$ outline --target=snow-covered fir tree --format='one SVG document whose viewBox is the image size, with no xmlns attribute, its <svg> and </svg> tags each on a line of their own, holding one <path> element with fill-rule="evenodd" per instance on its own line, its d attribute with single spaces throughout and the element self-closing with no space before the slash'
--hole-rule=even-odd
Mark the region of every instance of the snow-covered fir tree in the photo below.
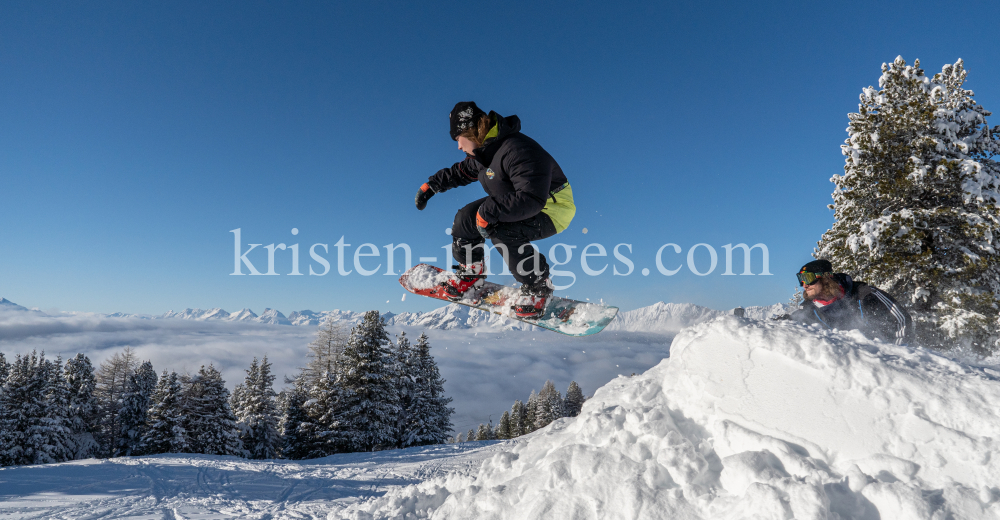
<svg viewBox="0 0 1000 520">
<path fill-rule="evenodd" d="M 253 360 L 243 384 L 238 386 L 239 392 L 235 391 L 232 398 L 232 407 L 237 420 L 240 439 L 248 457 L 252 459 L 272 459 L 277 457 L 280 446 L 280 439 L 278 433 L 278 415 L 275 400 L 276 394 L 273 389 L 274 377 L 270 370 L 271 366 L 266 356 L 258 363 L 256 356 Z"/>
<path fill-rule="evenodd" d="M 574 417 L 578 416 L 582 408 L 585 398 L 580 387 L 575 381 L 571 381 L 568 388 L 564 402 L 565 412 L 565 416 L 570 417 Z"/>
<path fill-rule="evenodd" d="M 351 435 L 349 418 L 345 417 L 345 404 L 344 397 L 345 393 L 341 385 L 341 377 L 337 372 L 328 371 L 313 385 L 309 392 L 309 399 L 304 405 L 310 420 L 310 437 L 307 441 L 308 447 L 305 458 L 313 458 L 326 456 L 351 450 Z"/>
<path fill-rule="evenodd" d="M 246 390 L 245 381 L 242 383 L 238 383 L 234 388 L 230 395 L 230 406 L 233 411 L 235 416 L 237 417 L 238 427 L 240 427 L 239 423 L 240 413 L 244 406 L 244 403 Z M 256 369 L 257 358 L 254 358 L 254 364 L 250 366 L 252 370 Z"/>
<path fill-rule="evenodd" d="M 395 428 L 397 433 L 396 447 L 402 448 L 413 445 L 411 431 L 414 423 L 419 422 L 418 412 L 414 408 L 414 403 L 416 388 L 417 359 L 413 348 L 408 339 L 405 332 L 401 332 L 397 339 L 393 349 L 393 363 L 392 370 L 399 402 L 400 412 L 397 416 Z"/>
<path fill-rule="evenodd" d="M 991 114 L 972 100 L 973 93 L 963 88 L 967 74 L 962 61 L 943 67 L 942 72 L 929 79 L 916 61 L 911 67 L 900 57 L 890 64 L 883 64 L 878 90 L 870 86 L 862 91 L 858 113 L 849 114 L 848 137 L 841 149 L 846 157 L 844 175 L 833 175 L 835 223 L 818 244 L 815 257 L 829 259 L 837 269 L 889 292 L 908 307 L 916 325 L 918 341 L 927 346 L 945 346 L 958 340 L 982 352 L 997 349 L 1000 338 L 1000 255 L 997 242 L 1000 225 L 1000 166 L 994 159 L 1000 152 L 1000 127 L 988 128 L 986 117 Z"/>
<path fill-rule="evenodd" d="M 430 352 L 429 338 L 422 332 L 413 349 L 410 366 L 413 373 L 412 393 L 408 405 L 408 419 L 402 447 L 443 443 L 447 440 L 453 427 L 450 419 L 455 410 L 448 406 L 453 399 L 444 395 L 444 380 L 441 376 L 437 365 Z"/>
<path fill-rule="evenodd" d="M 524 420 L 524 427 L 522 435 L 533 432 L 538 428 L 536 420 L 537 416 L 538 401 L 538 397 L 533 389 L 530 394 L 528 399 L 525 403 L 524 407 L 525 411 Z"/>
<path fill-rule="evenodd" d="M 3 393 L 3 389 L 9 374 L 10 366 L 4 354 L 0 351 L 0 421 L 2 421 L 5 415 L 3 407 L 4 406 Z M 4 443 L 4 436 L 2 432 L 0 432 L 0 466 L 4 466 L 3 457 L 3 453 L 5 450 Z M 0 427 L 2 427 L 2 422 L 0 422 Z"/>
<path fill-rule="evenodd" d="M 138 360 L 134 352 L 129 346 L 122 351 L 116 353 L 101 363 L 96 373 L 96 388 L 95 393 L 100 411 L 99 418 L 98 440 L 100 444 L 102 456 L 110 457 L 119 455 L 117 448 L 121 445 L 120 438 L 121 432 L 120 415 L 122 400 L 128 376 L 132 374 L 138 365 Z"/>
<path fill-rule="evenodd" d="M 515 437 L 512 430 L 510 415 L 509 411 L 504 411 L 494 433 L 494 437 L 497 439 L 511 439 Z"/>
<path fill-rule="evenodd" d="M 182 400 L 185 416 L 184 428 L 187 432 L 190 452 L 216 455 L 243 455 L 243 449 L 241 445 L 235 417 L 229 403 L 229 393 L 219 371 L 211 363 L 208 367 L 202 366 L 198 373 L 187 379 Z"/>
<path fill-rule="evenodd" d="M 476 433 L 475 440 L 480 441 L 493 440 L 493 431 L 492 424 L 483 424 L 481 423 Z"/>
<path fill-rule="evenodd" d="M 466 442 L 474 441 L 476 437 L 476 431 L 473 429 L 471 429 L 467 432 L 466 437 Z"/>
<path fill-rule="evenodd" d="M 280 401 L 282 405 L 279 426 L 281 438 L 281 453 L 283 458 L 295 460 L 306 459 L 314 450 L 313 441 L 315 437 L 315 426 L 310 418 L 305 406 L 309 399 L 307 391 L 303 386 L 305 381 L 301 379 L 294 381 L 292 387 L 283 391 L 284 396 Z"/>
<path fill-rule="evenodd" d="M 385 324 L 378 311 L 369 311 L 352 330 L 350 339 L 343 353 L 343 411 L 352 443 L 356 451 L 371 451 L 392 448 L 396 443 L 395 416 L 400 413 L 399 398 L 394 382 L 392 369 L 393 363 L 388 334 L 385 330 Z"/>
<path fill-rule="evenodd" d="M 28 442 L 27 433 L 30 428 L 39 421 L 43 413 L 43 406 L 37 396 L 41 395 L 42 388 L 38 387 L 34 374 L 37 368 L 37 354 L 33 353 L 31 356 L 18 354 L 9 365 L 8 372 L 0 397 L 0 464 L 5 466 L 12 465 L 32 464 L 34 461 L 28 453 Z"/>
<path fill-rule="evenodd" d="M 561 395 L 550 380 L 547 380 L 538 395 L 536 400 L 534 429 L 540 429 L 546 426 L 552 422 L 564 416 L 564 412 L 563 401 Z"/>
<path fill-rule="evenodd" d="M 147 422 L 148 427 L 142 439 L 143 451 L 149 454 L 190 452 L 190 447 L 187 432 L 184 427 L 185 413 L 182 404 L 182 385 L 176 372 L 168 373 L 164 370 L 153 393 L 152 404 L 148 412 Z"/>
<path fill-rule="evenodd" d="M 42 398 L 44 405 L 44 415 L 35 435 L 29 435 L 29 443 L 32 437 L 42 439 L 36 446 L 36 458 L 35 463 L 44 463 L 61 462 L 73 459 L 75 448 L 69 425 L 70 424 L 68 403 L 69 391 L 64 377 L 61 357 L 57 357 L 55 362 L 44 360 L 44 352 L 39 359 L 38 376 L 43 382 L 43 389 Z"/>
<path fill-rule="evenodd" d="M 68 412 L 68 390 L 62 374 L 61 362 L 54 363 L 33 351 L 31 355 L 18 355 L 9 368 L 9 374 L 0 393 L 0 463 L 7 465 L 39 464 L 69 460 L 73 457 L 72 438 L 70 434 Z"/>
<path fill-rule="evenodd" d="M 152 400 L 152 396 L 158 381 L 151 362 L 145 361 L 127 378 L 119 418 L 121 433 L 118 438 L 120 443 L 115 453 L 124 456 L 143 454 L 142 439 L 146 432 L 148 413 Z"/>
<path fill-rule="evenodd" d="M 524 403 L 517 399 L 512 407 L 510 415 L 512 423 L 511 430 L 512 438 L 520 436 L 528 433 L 525 426 L 526 416 L 526 412 Z"/>
<path fill-rule="evenodd" d="M 81 459 L 93 457 L 99 455 L 99 446 L 95 437 L 98 427 L 98 406 L 94 394 L 96 387 L 96 380 L 93 367 L 88 357 L 82 354 L 78 354 L 66 362 L 64 370 L 64 376 L 68 392 L 67 417 L 71 440 L 74 451 L 73 459 Z"/>
</svg>

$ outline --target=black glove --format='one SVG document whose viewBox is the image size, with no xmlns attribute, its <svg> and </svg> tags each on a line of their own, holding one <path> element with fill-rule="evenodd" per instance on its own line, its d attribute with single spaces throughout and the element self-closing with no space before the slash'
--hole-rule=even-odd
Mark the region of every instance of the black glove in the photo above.
<svg viewBox="0 0 1000 520">
<path fill-rule="evenodd" d="M 416 206 L 418 210 L 423 210 L 426 206 L 427 202 L 434 194 L 434 190 L 430 187 L 428 183 L 424 183 L 420 188 L 417 193 L 415 199 Z"/>
<path fill-rule="evenodd" d="M 771 320 L 776 321 L 792 320 L 792 317 L 788 314 L 780 314 L 782 315 L 778 315 L 771 317 Z"/>
</svg>

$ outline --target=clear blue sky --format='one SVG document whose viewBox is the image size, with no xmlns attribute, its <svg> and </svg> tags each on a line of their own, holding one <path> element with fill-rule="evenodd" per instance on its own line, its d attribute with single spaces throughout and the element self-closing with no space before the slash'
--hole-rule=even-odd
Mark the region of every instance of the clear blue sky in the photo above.
<svg viewBox="0 0 1000 520">
<path fill-rule="evenodd" d="M 539 244 L 545 253 L 556 241 L 578 246 L 570 267 L 578 277 L 565 296 L 607 300 L 627 310 L 659 301 L 690 302 L 721 308 L 786 301 L 795 287 L 794 273 L 832 222 L 830 177 L 844 168 L 839 147 L 862 88 L 877 83 L 881 64 L 901 55 L 909 62 L 918 57 L 929 75 L 962 57 L 971 75 L 967 85 L 986 108 L 1000 112 L 1000 61 L 996 46 L 1000 5 L 996 1 L 944 2 L 658 2 L 621 4 L 608 2 L 25 2 L 0 4 L 0 295 L 23 305 L 62 310 L 157 313 L 186 307 L 276 309 L 428 310 L 439 303 L 404 294 L 393 276 L 386 276 L 385 244 L 408 243 L 417 256 L 442 256 L 454 211 L 484 193 L 477 184 L 434 197 L 423 213 L 414 209 L 413 194 L 428 175 L 463 158 L 447 134 L 447 112 L 460 99 L 522 119 L 522 129 L 555 156 L 572 183 L 579 213 L 567 232 Z M 724 265 L 724 243 L 767 244 L 773 276 L 722 276 L 723 264 L 707 277 L 694 276 L 686 267 L 670 278 L 657 272 L 653 256 L 662 244 L 678 243 L 683 253 L 665 255 L 667 268 L 679 266 L 694 243 L 712 244 Z M 244 244 L 300 243 L 300 276 L 234 276 L 234 229 L 240 227 Z M 630 276 L 584 276 L 578 261 L 582 247 L 594 241 L 610 248 L 630 242 L 635 270 Z M 361 259 L 366 270 L 382 263 L 377 276 L 337 276 L 335 243 L 344 235 L 349 270 L 358 244 L 375 243 L 382 257 Z M 309 246 L 328 243 L 331 273 L 309 277 Z M 291 272 L 290 251 L 278 251 L 276 272 Z M 259 247 L 247 256 L 263 272 L 268 254 Z M 709 264 L 703 247 L 694 258 L 703 271 Z"/>
</svg>

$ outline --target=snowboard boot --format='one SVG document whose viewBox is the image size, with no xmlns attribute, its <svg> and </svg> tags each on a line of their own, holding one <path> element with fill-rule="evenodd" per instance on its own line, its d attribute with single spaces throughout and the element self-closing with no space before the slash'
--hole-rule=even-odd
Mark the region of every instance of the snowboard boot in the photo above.
<svg viewBox="0 0 1000 520">
<path fill-rule="evenodd" d="M 484 273 L 484 262 L 480 261 L 468 265 L 462 264 L 452 266 L 455 270 L 454 277 L 448 281 L 441 284 L 445 287 L 445 296 L 452 301 L 457 301 L 463 299 L 466 292 L 473 288 L 481 287 L 486 276 Z"/>
<path fill-rule="evenodd" d="M 541 318 L 544 314 L 545 307 L 553 293 L 553 288 L 549 278 L 541 278 L 532 285 L 522 284 L 520 289 L 520 293 L 515 299 L 511 307 L 518 318 Z"/>
</svg>

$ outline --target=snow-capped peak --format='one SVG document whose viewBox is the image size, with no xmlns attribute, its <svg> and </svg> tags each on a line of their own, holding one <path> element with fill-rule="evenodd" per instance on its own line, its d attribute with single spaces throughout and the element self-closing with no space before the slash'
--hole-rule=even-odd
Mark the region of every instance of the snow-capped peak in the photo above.
<svg viewBox="0 0 1000 520">
<path fill-rule="evenodd" d="M 28 311 L 29 309 L 8 300 L 6 298 L 0 297 L 0 304 L 1 308 L 8 310 Z"/>
<path fill-rule="evenodd" d="M 397 325 L 420 326 L 432 329 L 446 330 L 451 329 L 465 329 L 477 327 L 488 327 L 503 330 L 532 330 L 534 326 L 484 311 L 457 304 L 450 304 L 425 313 L 406 313 L 398 315 L 392 320 L 392 324 Z"/>
<path fill-rule="evenodd" d="M 245 308 L 240 311 L 236 313 L 228 315 L 225 319 L 227 321 L 238 321 L 242 322 L 249 321 L 253 321 L 258 317 L 253 311 L 248 308 Z"/>
<path fill-rule="evenodd" d="M 281 312 L 274 309 L 266 308 L 265 310 L 255 321 L 262 323 L 276 325 L 291 325 L 291 323 Z"/>
<path fill-rule="evenodd" d="M 0 296 L 0 310 L 16 311 L 23 312 L 28 312 L 43 316 L 47 316 L 46 314 L 36 308 L 29 309 L 4 298 Z"/>
</svg>

